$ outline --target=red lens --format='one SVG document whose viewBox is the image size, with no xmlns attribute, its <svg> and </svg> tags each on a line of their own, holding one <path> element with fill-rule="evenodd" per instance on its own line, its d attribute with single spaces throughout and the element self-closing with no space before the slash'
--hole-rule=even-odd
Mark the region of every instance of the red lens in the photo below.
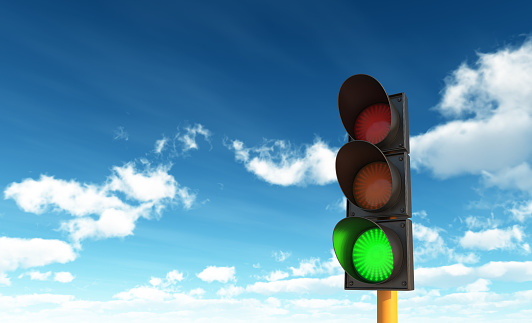
<svg viewBox="0 0 532 323">
<path fill-rule="evenodd" d="M 382 141 L 386 136 L 390 130 L 391 120 L 390 106 L 388 104 L 378 103 L 370 106 L 362 110 L 355 121 L 354 132 L 356 140 L 362 140 L 367 141 L 373 144 L 376 144 Z"/>
<path fill-rule="evenodd" d="M 378 209 L 385 205 L 391 197 L 392 189 L 392 181 L 390 169 L 386 162 L 373 162 L 363 167 L 357 174 L 354 179 L 353 188 L 354 197 L 357 204 L 364 209 L 373 210 Z"/>
</svg>

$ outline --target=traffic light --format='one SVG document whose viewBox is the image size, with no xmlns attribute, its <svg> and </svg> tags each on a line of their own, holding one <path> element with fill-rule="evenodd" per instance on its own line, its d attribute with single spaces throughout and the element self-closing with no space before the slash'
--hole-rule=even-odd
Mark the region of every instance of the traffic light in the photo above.
<svg viewBox="0 0 532 323">
<path fill-rule="evenodd" d="M 388 96 L 381 84 L 369 75 L 358 74 L 347 79 L 340 88 L 338 103 L 341 120 L 349 136 L 348 142 L 338 152 L 336 159 L 336 172 L 339 185 L 347 200 L 347 217 L 338 223 L 333 232 L 333 244 L 336 255 L 345 272 L 345 289 L 364 290 L 414 290 L 412 238 L 410 178 L 408 121 L 408 102 L 404 93 Z"/>
</svg>

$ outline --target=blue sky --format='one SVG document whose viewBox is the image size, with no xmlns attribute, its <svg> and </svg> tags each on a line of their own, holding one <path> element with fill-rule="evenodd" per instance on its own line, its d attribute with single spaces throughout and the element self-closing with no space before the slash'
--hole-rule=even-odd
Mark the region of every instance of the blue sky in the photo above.
<svg viewBox="0 0 532 323">
<path fill-rule="evenodd" d="M 532 262 L 531 258 L 532 184 L 532 44 L 528 4 L 443 2 L 379 3 L 343 1 L 193 1 L 74 1 L 25 2 L 0 4 L 0 130 L 2 198 L 0 202 L 0 322 L 250 322 L 375 322 L 376 292 L 343 290 L 343 273 L 332 253 L 332 229 L 345 215 L 343 195 L 335 178 L 334 159 L 347 138 L 338 114 L 337 97 L 342 82 L 352 74 L 366 73 L 378 79 L 389 94 L 405 92 L 409 100 L 416 291 L 398 293 L 399 320 L 413 322 L 461 320 L 471 322 L 526 322 L 532 313 Z"/>
</svg>

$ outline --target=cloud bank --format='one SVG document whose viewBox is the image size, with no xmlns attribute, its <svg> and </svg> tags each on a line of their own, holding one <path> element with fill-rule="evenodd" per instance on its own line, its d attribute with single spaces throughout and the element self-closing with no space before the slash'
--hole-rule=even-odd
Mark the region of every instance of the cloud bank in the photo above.
<svg viewBox="0 0 532 323">
<path fill-rule="evenodd" d="M 478 54 L 478 60 L 471 66 L 464 63 L 446 79 L 441 101 L 435 108 L 448 121 L 429 130 L 425 133 L 411 137 L 411 148 L 412 168 L 420 170 L 426 169 L 441 179 L 463 174 L 474 174 L 484 176 L 489 184 L 504 187 L 518 187 L 532 193 L 532 187 L 529 182 L 524 181 L 524 175 L 531 175 L 530 166 L 532 159 L 532 146 L 529 141 L 532 136 L 532 46 L 532 40 L 528 40 L 519 47 L 513 48 L 508 47 L 493 53 Z"/>
</svg>

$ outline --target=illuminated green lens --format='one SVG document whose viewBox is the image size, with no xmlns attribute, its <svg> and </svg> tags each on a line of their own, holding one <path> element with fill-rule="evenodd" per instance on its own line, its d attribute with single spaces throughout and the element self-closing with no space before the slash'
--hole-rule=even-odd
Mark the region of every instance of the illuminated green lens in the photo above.
<svg viewBox="0 0 532 323">
<path fill-rule="evenodd" d="M 353 262 L 355 269 L 360 276 L 370 282 L 375 283 L 381 282 L 385 280 L 391 275 L 393 267 L 393 258 L 391 246 L 386 236 L 382 230 L 378 228 L 371 228 L 371 229 L 364 231 L 355 242 L 353 248 Z"/>
</svg>

